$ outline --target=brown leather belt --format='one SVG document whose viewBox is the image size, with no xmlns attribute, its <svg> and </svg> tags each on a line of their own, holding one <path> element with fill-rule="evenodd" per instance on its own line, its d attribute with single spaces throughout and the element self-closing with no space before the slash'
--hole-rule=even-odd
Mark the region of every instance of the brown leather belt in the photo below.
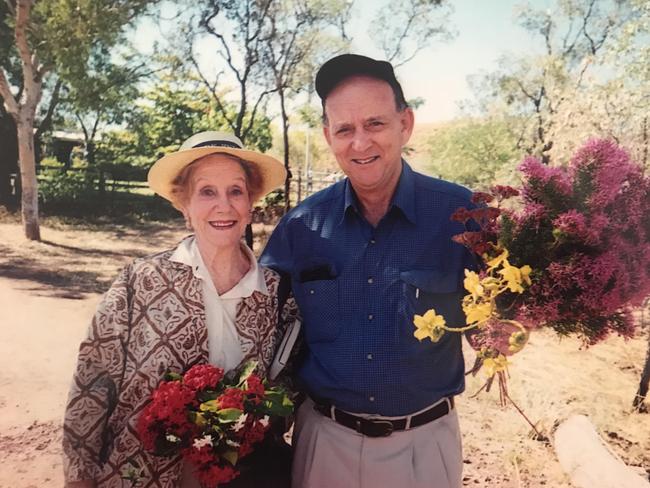
<svg viewBox="0 0 650 488">
<path fill-rule="evenodd" d="M 431 422 L 448 414 L 454 407 L 454 402 L 453 397 L 448 397 L 421 413 L 410 416 L 410 422 L 408 417 L 392 419 L 372 418 L 365 418 L 343 411 L 324 402 L 319 402 L 315 401 L 314 408 L 316 411 L 340 424 L 368 437 L 383 437 L 388 436 L 397 431 L 402 431 L 420 426 Z"/>
</svg>

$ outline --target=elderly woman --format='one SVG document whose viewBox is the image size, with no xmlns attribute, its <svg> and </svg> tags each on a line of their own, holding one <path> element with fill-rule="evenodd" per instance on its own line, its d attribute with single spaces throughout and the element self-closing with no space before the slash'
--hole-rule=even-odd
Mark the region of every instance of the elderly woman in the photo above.
<svg viewBox="0 0 650 488">
<path fill-rule="evenodd" d="M 227 371 L 249 360 L 258 360 L 258 373 L 265 374 L 273 358 L 278 338 L 296 310 L 292 299 L 285 301 L 282 312 L 278 311 L 279 275 L 258 265 L 252 252 L 241 243 L 242 234 L 251 220 L 251 204 L 282 183 L 287 173 L 280 162 L 263 154 L 243 149 L 240 141 L 232 135 L 211 131 L 197 134 L 185 142 L 178 152 L 167 155 L 152 165 L 148 179 L 150 187 L 181 211 L 194 234 L 184 240 L 174 249 L 136 260 L 124 269 L 101 301 L 80 350 L 65 416 L 63 443 L 66 486 L 122 487 L 132 485 L 124 478 L 134 474 L 139 478 L 138 486 L 161 487 L 198 486 L 190 470 L 177 458 L 156 457 L 144 451 L 136 433 L 137 417 L 168 370 L 183 372 L 198 363 L 212 363 Z"/>
</svg>

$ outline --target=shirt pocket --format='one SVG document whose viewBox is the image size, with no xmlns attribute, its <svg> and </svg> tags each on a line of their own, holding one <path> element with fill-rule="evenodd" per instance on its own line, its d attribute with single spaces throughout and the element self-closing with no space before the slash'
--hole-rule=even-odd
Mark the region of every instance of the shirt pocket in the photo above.
<svg viewBox="0 0 650 488">
<path fill-rule="evenodd" d="M 295 283 L 294 289 L 299 308 L 304 320 L 304 328 L 305 338 L 308 343 L 331 342 L 338 337 L 341 330 L 339 295 L 339 279 L 315 280 Z"/>
<path fill-rule="evenodd" d="M 410 342 L 418 340 L 413 336 L 415 329 L 413 322 L 414 315 L 422 315 L 431 309 L 435 309 L 436 314 L 444 316 L 447 325 L 453 327 L 463 326 L 465 322 L 461 301 L 464 294 L 461 277 L 461 272 L 434 270 L 436 269 L 412 269 L 400 272 L 400 279 L 402 287 L 402 303 L 400 307 L 402 325 L 401 330 L 401 336 Z"/>
</svg>

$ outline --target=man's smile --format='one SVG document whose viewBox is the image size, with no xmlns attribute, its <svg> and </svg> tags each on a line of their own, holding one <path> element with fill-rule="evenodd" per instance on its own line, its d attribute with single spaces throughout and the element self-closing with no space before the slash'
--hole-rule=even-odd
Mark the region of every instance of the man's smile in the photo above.
<svg viewBox="0 0 650 488">
<path fill-rule="evenodd" d="M 369 164 L 373 162 L 378 159 L 379 159 L 379 156 L 372 156 L 370 157 L 361 159 L 361 158 L 352 159 L 352 162 L 356 164 L 363 165 Z"/>
</svg>

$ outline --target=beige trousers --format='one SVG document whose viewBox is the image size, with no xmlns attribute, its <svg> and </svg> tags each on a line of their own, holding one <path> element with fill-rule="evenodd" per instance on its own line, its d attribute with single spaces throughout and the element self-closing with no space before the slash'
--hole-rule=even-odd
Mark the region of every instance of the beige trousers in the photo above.
<svg viewBox="0 0 650 488">
<path fill-rule="evenodd" d="M 455 409 L 445 416 L 427 424 L 407 431 L 395 432 L 388 437 L 376 438 L 367 437 L 337 423 L 314 410 L 312 401 L 308 398 L 299 409 L 293 434 L 294 456 L 292 475 L 292 488 L 460 488 L 462 484 L 462 455 L 461 440 L 457 415 Z"/>
</svg>

